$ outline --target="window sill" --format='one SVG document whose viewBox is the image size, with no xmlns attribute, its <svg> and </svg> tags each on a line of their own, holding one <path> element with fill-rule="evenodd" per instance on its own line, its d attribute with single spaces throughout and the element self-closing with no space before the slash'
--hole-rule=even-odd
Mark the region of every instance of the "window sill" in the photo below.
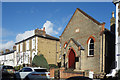
<svg viewBox="0 0 120 80">
<path fill-rule="evenodd" d="M 94 55 L 89 55 L 86 57 L 94 57 Z"/>
</svg>

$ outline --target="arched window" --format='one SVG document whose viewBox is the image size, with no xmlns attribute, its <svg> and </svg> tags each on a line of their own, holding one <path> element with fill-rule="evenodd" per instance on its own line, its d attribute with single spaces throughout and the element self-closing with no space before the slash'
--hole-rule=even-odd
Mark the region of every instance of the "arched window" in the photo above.
<svg viewBox="0 0 120 80">
<path fill-rule="evenodd" d="M 89 39 L 88 48 L 88 56 L 94 56 L 94 41 L 91 37 L 91 39 Z"/>
<path fill-rule="evenodd" d="M 66 41 L 63 47 L 64 48 L 66 48 L 68 43 Z"/>
</svg>

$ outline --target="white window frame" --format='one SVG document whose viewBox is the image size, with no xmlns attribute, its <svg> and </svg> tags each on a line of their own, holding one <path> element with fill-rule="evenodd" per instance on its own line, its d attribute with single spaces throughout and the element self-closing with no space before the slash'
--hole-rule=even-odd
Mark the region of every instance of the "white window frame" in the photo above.
<svg viewBox="0 0 120 80">
<path fill-rule="evenodd" d="M 29 50 L 29 42 L 31 41 L 27 40 L 26 43 L 26 50 Z"/>
<path fill-rule="evenodd" d="M 35 49 L 35 38 L 33 38 L 32 41 L 32 49 Z"/>
<path fill-rule="evenodd" d="M 92 39 L 94 38 L 90 38 L 88 44 L 88 56 L 94 56 L 94 52 L 93 55 L 90 55 L 89 51 L 90 52 L 89 46 L 90 48 L 90 43 L 91 39 Z M 94 47 L 93 49 L 90 49 L 94 51 Z M 94 40 L 93 39 L 93 41 L 94 41 Z M 94 44 L 94 43 L 93 42 L 93 44 Z"/>
<path fill-rule="evenodd" d="M 76 33 L 80 32 L 80 29 L 78 27 L 75 31 Z"/>
<path fill-rule="evenodd" d="M 64 48 L 68 47 L 67 46 L 67 43 L 66 42 Z"/>
<path fill-rule="evenodd" d="M 20 43 L 20 52 L 24 51 L 23 50 L 23 43 Z"/>
<path fill-rule="evenodd" d="M 17 48 L 16 49 L 17 52 L 19 52 L 19 45 L 16 45 Z"/>
</svg>

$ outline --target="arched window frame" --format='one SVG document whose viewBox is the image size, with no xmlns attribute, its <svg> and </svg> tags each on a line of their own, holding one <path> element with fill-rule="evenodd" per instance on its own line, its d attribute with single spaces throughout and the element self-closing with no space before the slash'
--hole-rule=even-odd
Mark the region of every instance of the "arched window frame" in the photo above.
<svg viewBox="0 0 120 80">
<path fill-rule="evenodd" d="M 88 56 L 94 56 L 94 39 L 92 38 L 90 38 L 88 42 Z M 90 45 L 93 45 L 93 49 L 90 49 Z M 93 54 L 90 53 L 90 51 L 93 51 Z M 92 39 L 93 41 L 93 43 L 89 43 L 91 42 Z"/>
<path fill-rule="evenodd" d="M 68 44 L 66 41 L 63 47 L 64 48 L 66 48 Z"/>
</svg>

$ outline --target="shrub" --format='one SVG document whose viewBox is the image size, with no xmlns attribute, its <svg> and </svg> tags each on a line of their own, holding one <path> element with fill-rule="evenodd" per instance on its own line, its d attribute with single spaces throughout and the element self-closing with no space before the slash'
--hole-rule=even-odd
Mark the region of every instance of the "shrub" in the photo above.
<svg viewBox="0 0 120 80">
<path fill-rule="evenodd" d="M 18 65 L 20 66 L 16 66 L 13 68 L 17 71 L 23 68 L 23 65 Z"/>
<path fill-rule="evenodd" d="M 59 68 L 57 65 L 53 64 L 49 64 L 49 68 Z"/>
<path fill-rule="evenodd" d="M 32 66 L 40 67 L 49 69 L 49 66 L 47 61 L 43 55 L 42 54 L 40 55 L 35 55 L 32 62 Z"/>
</svg>

